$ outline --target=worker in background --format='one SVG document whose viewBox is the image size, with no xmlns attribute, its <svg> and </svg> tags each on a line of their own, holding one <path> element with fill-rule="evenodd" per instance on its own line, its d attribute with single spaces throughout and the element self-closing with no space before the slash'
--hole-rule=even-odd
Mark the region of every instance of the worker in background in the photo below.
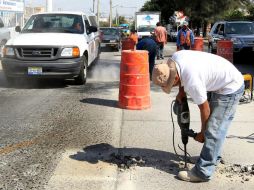
<svg viewBox="0 0 254 190">
<path fill-rule="evenodd" d="M 135 42 L 135 46 L 138 42 L 138 38 L 137 31 L 133 29 L 132 28 L 129 38 L 131 39 Z"/>
<path fill-rule="evenodd" d="M 153 67 L 154 67 L 156 54 L 157 49 L 157 45 L 153 38 L 151 37 L 146 37 L 139 41 L 137 45 L 136 44 L 136 49 L 139 50 L 147 50 L 149 54 L 149 67 L 150 79 L 151 79 Z"/>
<path fill-rule="evenodd" d="M 160 59 L 164 59 L 163 53 L 164 49 L 164 46 L 167 42 L 167 32 L 165 28 L 165 27 L 162 26 L 160 22 L 159 21 L 156 25 L 156 27 L 154 31 L 155 40 L 157 44 L 157 57 L 158 61 Z"/>
<path fill-rule="evenodd" d="M 179 102 L 188 95 L 192 98 L 193 102 L 198 105 L 200 111 L 201 123 L 201 130 L 196 136 L 195 140 L 201 143 L 204 143 L 200 156 L 192 169 L 188 171 L 179 171 L 178 176 L 181 180 L 193 182 L 202 182 L 209 181 L 213 173 L 214 173 L 216 164 L 220 161 L 222 148 L 229 127 L 234 117 L 237 105 L 244 91 L 244 80 L 242 75 L 231 62 L 219 56 L 205 52 L 189 50 L 182 50 L 173 54 L 173 56 L 166 62 L 154 66 L 152 77 L 153 82 L 161 87 L 165 93 L 170 93 L 172 86 L 179 86 L 179 91 L 176 98 Z M 211 92 L 208 103 L 207 92 Z"/>
<path fill-rule="evenodd" d="M 178 31 L 176 43 L 177 46 L 177 50 L 189 50 L 194 44 L 194 36 L 192 30 L 191 31 L 188 27 L 188 22 L 184 21 L 182 25 L 182 28 Z"/>
</svg>

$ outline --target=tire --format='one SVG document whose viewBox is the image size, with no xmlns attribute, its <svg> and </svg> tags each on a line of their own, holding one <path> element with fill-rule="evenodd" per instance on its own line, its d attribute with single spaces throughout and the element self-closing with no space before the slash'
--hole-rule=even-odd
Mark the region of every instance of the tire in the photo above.
<svg viewBox="0 0 254 190">
<path fill-rule="evenodd" d="M 81 65 L 80 71 L 79 75 L 75 78 L 75 84 L 79 85 L 83 85 L 86 84 L 87 76 L 87 68 L 88 62 L 87 64 L 87 59 L 84 55 L 83 57 L 83 63 Z"/>
</svg>

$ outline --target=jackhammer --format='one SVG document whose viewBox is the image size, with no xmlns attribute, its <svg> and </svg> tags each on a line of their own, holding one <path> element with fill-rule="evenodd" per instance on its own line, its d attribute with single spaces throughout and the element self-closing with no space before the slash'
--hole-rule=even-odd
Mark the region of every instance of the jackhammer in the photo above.
<svg viewBox="0 0 254 190">
<path fill-rule="evenodd" d="M 182 142 L 184 146 L 184 152 L 185 168 L 187 168 L 187 148 L 188 138 L 191 137 L 195 138 L 197 134 L 191 129 L 189 129 L 190 123 L 190 115 L 188 103 L 187 101 L 187 97 L 184 97 L 181 101 L 181 103 L 177 100 L 174 101 L 173 106 L 173 111 L 177 116 L 177 121 L 179 126 L 181 130 L 181 136 Z"/>
</svg>

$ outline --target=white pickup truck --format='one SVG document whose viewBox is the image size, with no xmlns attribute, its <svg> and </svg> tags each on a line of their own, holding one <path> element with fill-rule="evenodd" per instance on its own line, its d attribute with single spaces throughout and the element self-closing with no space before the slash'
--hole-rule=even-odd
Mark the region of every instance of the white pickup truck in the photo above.
<svg viewBox="0 0 254 190">
<path fill-rule="evenodd" d="M 19 26 L 15 28 L 16 32 L 21 32 L 16 37 L 9 40 L 6 44 L 3 50 L 2 67 L 8 82 L 18 77 L 55 78 L 74 78 L 76 83 L 81 85 L 86 83 L 87 73 L 87 67 L 93 62 L 97 60 L 99 56 L 100 39 L 97 29 L 96 17 L 93 15 L 80 12 L 52 12 L 50 13 L 43 13 L 32 15 L 22 30 Z"/>
</svg>

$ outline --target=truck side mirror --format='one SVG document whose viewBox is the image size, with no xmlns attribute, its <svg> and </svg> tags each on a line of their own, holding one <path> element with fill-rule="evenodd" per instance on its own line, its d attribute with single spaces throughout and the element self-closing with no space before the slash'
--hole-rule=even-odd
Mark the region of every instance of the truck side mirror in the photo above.
<svg viewBox="0 0 254 190">
<path fill-rule="evenodd" d="M 224 35 L 224 32 L 223 31 L 219 31 L 218 34 L 220 35 Z"/>
<path fill-rule="evenodd" d="M 15 29 L 16 32 L 21 32 L 21 27 L 20 26 L 16 26 Z"/>
<path fill-rule="evenodd" d="M 97 32 L 98 31 L 97 27 L 93 26 L 89 26 L 88 31 L 89 34 L 95 32 Z"/>
</svg>

